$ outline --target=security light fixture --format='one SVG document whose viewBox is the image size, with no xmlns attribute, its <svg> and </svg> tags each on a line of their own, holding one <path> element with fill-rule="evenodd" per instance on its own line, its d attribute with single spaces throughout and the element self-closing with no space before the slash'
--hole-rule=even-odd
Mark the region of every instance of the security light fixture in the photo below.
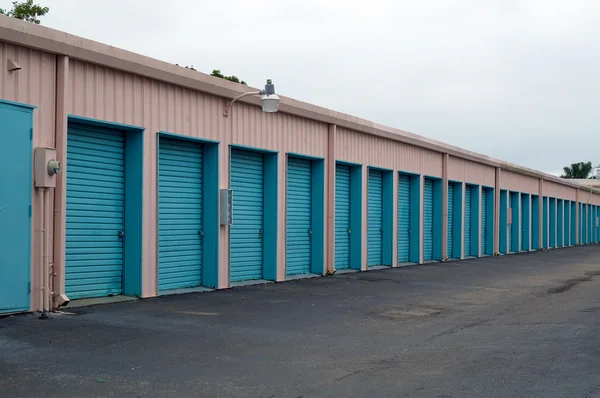
<svg viewBox="0 0 600 398">
<path fill-rule="evenodd" d="M 260 95 L 260 99 L 263 112 L 270 113 L 277 112 L 279 107 L 280 101 L 279 96 L 275 94 L 275 89 L 271 79 L 268 79 L 266 84 L 264 90 L 258 91 L 248 92 L 240 95 L 234 98 L 230 101 L 226 101 L 225 107 L 224 114 L 223 112 L 224 117 L 229 117 L 229 110 L 233 103 L 246 96 L 253 95 Z"/>
</svg>

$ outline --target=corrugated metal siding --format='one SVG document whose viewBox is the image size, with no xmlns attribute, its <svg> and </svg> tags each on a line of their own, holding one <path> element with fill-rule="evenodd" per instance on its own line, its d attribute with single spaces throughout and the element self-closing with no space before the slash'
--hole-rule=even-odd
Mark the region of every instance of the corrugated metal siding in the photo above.
<svg viewBox="0 0 600 398">
<path fill-rule="evenodd" d="M 454 184 L 449 182 L 448 187 L 448 206 L 447 229 L 447 258 L 454 258 L 453 247 L 454 242 L 453 240 L 454 228 L 453 230 L 454 210 Z"/>
<path fill-rule="evenodd" d="M 286 271 L 287 275 L 305 274 L 310 273 L 311 267 L 311 249 L 312 193 L 312 163 L 310 160 L 293 157 L 288 157 L 287 186 L 287 208 L 286 215 L 287 219 L 286 240 Z"/>
<path fill-rule="evenodd" d="M 66 217 L 66 292 L 70 299 L 118 295 L 122 293 L 122 283 L 124 259 L 123 240 L 119 235 L 124 229 L 124 137 L 122 133 L 89 128 L 71 124 L 68 135 L 68 155 Z M 102 164 L 103 168 L 97 168 L 98 164 Z"/>
<path fill-rule="evenodd" d="M 543 185 L 544 195 L 570 200 L 576 200 L 576 189 L 549 181 L 544 180 Z"/>
<path fill-rule="evenodd" d="M 56 86 L 56 55 L 10 44 L 0 41 L 0 64 L 2 68 L 0 72 L 0 99 L 37 106 L 33 113 L 33 124 L 34 128 L 33 147 L 55 147 L 54 133 Z M 31 282 L 31 302 L 33 311 L 38 309 L 40 289 L 35 287 L 40 286 L 40 276 L 34 260 L 40 257 L 42 248 L 41 235 L 39 228 L 41 221 L 39 213 L 41 197 L 35 189 L 32 189 L 32 214 L 31 263 L 33 267 Z M 16 72 L 7 72 L 6 67 L 8 59 L 13 59 L 23 68 Z M 54 200 L 53 195 L 49 195 L 49 208 L 54 209 Z M 53 258 L 53 244 L 50 245 L 49 257 Z M 50 222 L 50 229 L 53 230 L 54 221 L 52 216 Z"/>
<path fill-rule="evenodd" d="M 456 181 L 460 181 L 478 185 L 494 187 L 495 185 L 495 167 L 490 166 L 455 157 L 449 155 L 448 162 L 448 179 Z"/>
<path fill-rule="evenodd" d="M 369 266 L 382 264 L 382 244 L 383 222 L 383 172 L 376 170 L 369 170 L 368 183 L 368 230 L 367 239 L 368 261 Z"/>
<path fill-rule="evenodd" d="M 433 180 L 425 178 L 424 181 L 424 229 L 424 240 L 423 244 L 424 250 L 424 261 L 429 261 L 433 259 L 433 222 L 434 224 L 433 215 L 433 205 L 434 201 L 433 194 Z"/>
<path fill-rule="evenodd" d="M 524 175 L 517 174 L 512 172 L 503 170 L 501 174 L 500 184 L 500 188 L 513 191 L 518 192 L 537 194 L 539 193 L 539 180 L 535 178 Z"/>
<path fill-rule="evenodd" d="M 335 269 L 345 269 L 349 268 L 350 254 L 350 227 L 351 215 L 350 208 L 351 204 L 350 197 L 350 167 L 338 164 L 336 165 L 335 210 Z"/>
<path fill-rule="evenodd" d="M 442 154 L 437 152 L 382 138 L 376 137 L 342 128 L 338 128 L 336 136 L 336 159 L 372 166 L 438 177 L 442 177 Z"/>
<path fill-rule="evenodd" d="M 203 150 L 202 145 L 192 142 L 171 139 L 160 137 L 158 180 L 159 189 L 158 198 L 158 242 L 159 290 L 196 287 L 202 285 L 203 217 L 202 211 L 203 195 Z"/>
<path fill-rule="evenodd" d="M 472 211 L 471 200 L 472 190 L 471 186 L 465 186 L 465 206 L 464 229 L 464 250 L 465 256 L 471 256 L 471 221 L 472 223 L 471 216 Z"/>
<path fill-rule="evenodd" d="M 406 175 L 399 175 L 398 184 L 398 263 L 404 263 L 409 262 L 410 258 L 410 178 Z"/>
<path fill-rule="evenodd" d="M 232 282 L 250 280 L 263 279 L 263 272 L 264 188 L 264 159 L 262 153 L 232 149 L 231 154 L 231 188 L 233 192 L 233 224 L 230 228 L 230 246 L 231 250 L 230 259 L 230 278 Z"/>
</svg>

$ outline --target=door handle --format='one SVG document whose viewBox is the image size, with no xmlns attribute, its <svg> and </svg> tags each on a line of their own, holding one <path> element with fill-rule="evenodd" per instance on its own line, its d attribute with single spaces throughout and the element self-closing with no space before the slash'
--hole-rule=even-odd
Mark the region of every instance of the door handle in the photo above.
<svg viewBox="0 0 600 398">
<path fill-rule="evenodd" d="M 258 232 L 258 237 L 261 238 L 263 237 L 263 231 L 261 228 Z"/>
<path fill-rule="evenodd" d="M 347 233 L 350 234 L 351 233 L 351 229 L 347 229 Z"/>
<path fill-rule="evenodd" d="M 121 239 L 123 239 L 125 234 L 124 233 L 123 231 L 119 231 L 117 234 L 117 236 Z"/>
<path fill-rule="evenodd" d="M 201 229 L 200 231 L 199 229 L 198 234 L 202 239 L 204 235 L 204 233 Z"/>
<path fill-rule="evenodd" d="M 312 229 L 308 229 L 308 234 L 311 235 L 312 235 L 313 231 L 312 233 Z"/>
</svg>

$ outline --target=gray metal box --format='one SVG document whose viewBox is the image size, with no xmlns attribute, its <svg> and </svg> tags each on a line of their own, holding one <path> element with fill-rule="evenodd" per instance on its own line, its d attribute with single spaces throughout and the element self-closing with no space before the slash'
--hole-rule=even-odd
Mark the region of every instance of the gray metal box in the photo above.
<svg viewBox="0 0 600 398">
<path fill-rule="evenodd" d="M 230 189 L 220 189 L 220 225 L 233 225 L 233 191 Z"/>
</svg>

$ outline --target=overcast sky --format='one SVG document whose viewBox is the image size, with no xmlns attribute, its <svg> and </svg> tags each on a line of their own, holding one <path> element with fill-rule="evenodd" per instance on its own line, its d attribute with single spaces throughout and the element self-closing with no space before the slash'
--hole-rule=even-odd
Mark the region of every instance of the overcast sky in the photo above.
<svg viewBox="0 0 600 398">
<path fill-rule="evenodd" d="M 341 0 L 230 0 L 226 1 L 182 0 L 35 0 L 50 7 L 50 13 L 41 20 L 44 25 L 170 62 L 189 65 L 208 73 L 213 69 L 239 76 L 253 86 L 260 86 L 266 78 L 272 78 L 280 94 L 406 130 L 508 161 L 555 174 L 560 173 L 564 165 L 580 161 L 600 162 L 600 2 L 596 0 L 375 0 L 363 1 Z M 0 0 L 0 7 L 9 8 L 10 1 Z"/>
</svg>

